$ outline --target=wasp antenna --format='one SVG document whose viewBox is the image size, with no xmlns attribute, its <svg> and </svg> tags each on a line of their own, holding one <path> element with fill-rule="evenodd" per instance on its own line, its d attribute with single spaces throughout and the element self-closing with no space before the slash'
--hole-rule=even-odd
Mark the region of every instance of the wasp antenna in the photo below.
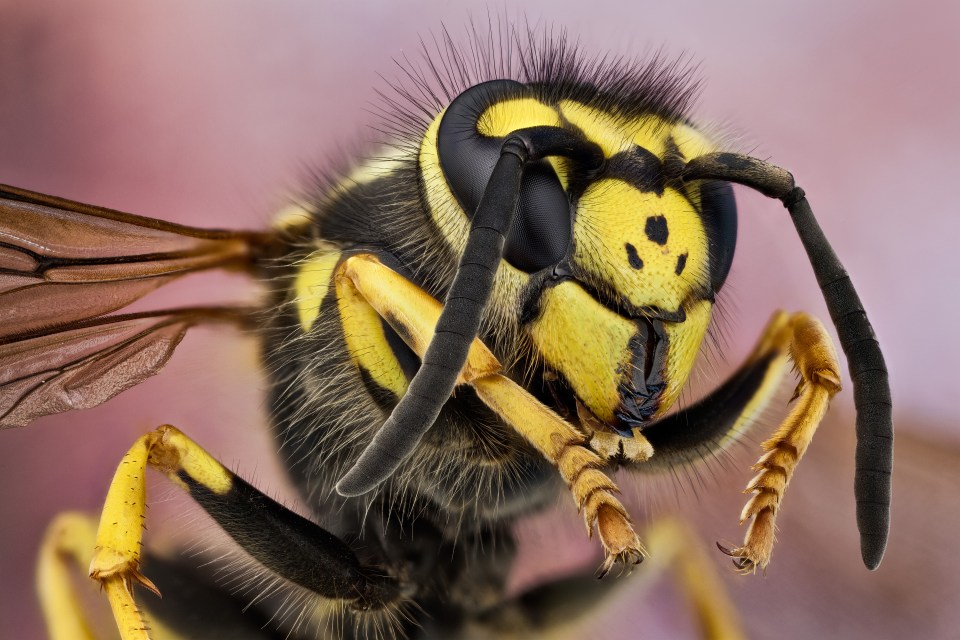
<svg viewBox="0 0 960 640">
<path fill-rule="evenodd" d="M 418 371 L 411 381 L 407 391 L 353 466 L 336 485 L 337 492 L 344 496 L 357 496 L 368 492 L 392 475 L 403 461 L 412 453 L 422 437 L 435 421 L 443 405 L 450 396 L 467 356 L 470 345 L 477 334 L 483 310 L 490 295 L 497 267 L 502 255 L 505 236 L 518 202 L 522 168 L 526 158 L 516 154 L 515 144 L 505 144 L 472 222 L 466 247 L 447 296 L 432 339 Z"/>
<path fill-rule="evenodd" d="M 541 126 L 514 131 L 507 137 L 471 223 L 467 244 L 447 296 L 432 339 L 422 361 L 405 394 L 355 463 L 336 485 L 337 492 L 344 497 L 358 496 L 368 492 L 390 477 L 410 454 L 435 421 L 443 405 L 451 395 L 472 343 L 477 336 L 483 311 L 490 296 L 499 263 L 503 255 L 505 238 L 518 205 L 523 168 L 527 163 L 552 155 L 570 157 L 592 168 L 603 162 L 603 154 L 599 147 L 569 131 L 557 127 Z"/>
<path fill-rule="evenodd" d="M 816 220 L 803 190 L 795 185 L 793 176 L 785 170 L 752 157 L 729 153 L 712 153 L 693 159 L 684 166 L 681 176 L 683 180 L 718 179 L 743 184 L 771 197 L 780 199 L 789 212 L 810 261 L 847 360 L 854 387 L 854 396 L 857 413 L 857 439 L 855 493 L 857 504 L 857 520 L 861 538 L 861 554 L 865 564 L 871 571 L 878 567 L 884 554 L 889 530 L 893 444 L 892 402 L 886 365 L 872 327 L 850 278 Z"/>
</svg>

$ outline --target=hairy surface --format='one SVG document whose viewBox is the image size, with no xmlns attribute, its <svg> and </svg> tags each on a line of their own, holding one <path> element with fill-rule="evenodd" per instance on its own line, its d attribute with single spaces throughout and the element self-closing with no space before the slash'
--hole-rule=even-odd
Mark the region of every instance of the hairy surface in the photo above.
<svg viewBox="0 0 960 640">
<path fill-rule="evenodd" d="M 266 323 L 265 360 L 271 383 L 270 406 L 274 429 L 290 470 L 322 525 L 339 534 L 362 532 L 362 541 L 395 560 L 423 543 L 410 537 L 410 529 L 424 526 L 457 551 L 458 562 L 442 565 L 412 588 L 410 598 L 436 617 L 473 616 L 498 602 L 510 562 L 490 563 L 492 542 L 511 548 L 510 522 L 547 504 L 564 488 L 555 469 L 481 403 L 470 389 L 459 388 L 419 447 L 392 478 L 374 493 L 351 499 L 339 498 L 332 489 L 385 419 L 398 399 L 369 381 L 349 359 L 344 332 L 332 285 L 309 332 L 299 324 L 292 284 L 299 264 L 323 252 L 370 251 L 382 256 L 387 264 L 442 302 L 456 269 L 457 249 L 449 241 L 455 230 L 439 228 L 427 202 L 417 154 L 428 126 L 462 90 L 486 80 L 513 79 L 532 86 L 544 102 L 571 99 L 609 113 L 627 116 L 654 115 L 673 122 L 682 121 L 696 90 L 688 67 L 656 57 L 646 61 L 584 56 L 563 32 L 535 32 L 503 23 L 474 29 L 466 46 L 456 46 L 446 31 L 423 44 L 422 59 L 400 61 L 401 77 L 383 94 L 382 125 L 386 150 L 357 167 L 322 179 L 303 199 L 306 216 L 285 228 L 288 253 L 262 274 L 275 290 Z M 543 364 L 519 326 L 520 309 L 494 297 L 482 320 L 480 336 L 506 368 L 508 374 L 546 402 L 555 403 L 543 381 Z M 417 562 L 399 561 L 389 569 L 401 572 L 416 571 Z M 442 614 L 434 600 L 441 592 L 448 595 Z"/>
</svg>

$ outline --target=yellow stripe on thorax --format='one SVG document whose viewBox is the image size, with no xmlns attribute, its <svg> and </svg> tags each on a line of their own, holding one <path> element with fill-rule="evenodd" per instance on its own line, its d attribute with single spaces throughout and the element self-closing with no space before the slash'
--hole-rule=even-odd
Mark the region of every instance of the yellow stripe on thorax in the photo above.
<svg viewBox="0 0 960 640">
<path fill-rule="evenodd" d="M 379 315 L 354 287 L 336 286 L 337 310 L 349 356 L 354 365 L 365 370 L 376 384 L 400 397 L 406 392 L 408 381 L 388 341 Z M 342 255 L 339 251 L 319 250 L 301 264 L 294 279 L 295 302 L 301 327 L 304 332 L 310 331 L 321 313 L 323 301 L 334 283 L 338 265 Z"/>
<path fill-rule="evenodd" d="M 309 257 L 299 267 L 295 276 L 294 283 L 295 302 L 301 327 L 307 333 L 312 327 L 320 313 L 322 302 L 327 294 L 332 279 L 333 271 L 340 258 L 340 252 L 320 250 Z"/>
<path fill-rule="evenodd" d="M 353 363 L 367 372 L 375 384 L 390 391 L 399 399 L 405 394 L 408 386 L 408 381 L 394 352 L 388 343 L 381 317 L 356 287 L 337 282 L 337 302 L 345 340 L 350 358 Z"/>
</svg>

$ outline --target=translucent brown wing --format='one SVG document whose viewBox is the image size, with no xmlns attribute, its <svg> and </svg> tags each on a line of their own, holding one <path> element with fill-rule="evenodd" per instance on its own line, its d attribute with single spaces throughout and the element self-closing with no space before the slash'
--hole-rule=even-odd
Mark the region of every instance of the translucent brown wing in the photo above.
<svg viewBox="0 0 960 640">
<path fill-rule="evenodd" d="M 17 337 L 0 343 L 0 429 L 23 426 L 40 417 L 70 410 L 96 406 L 160 371 L 190 327 L 200 323 L 223 322 L 241 323 L 250 315 L 250 310 L 222 308 L 199 308 L 106 317 L 27 337 Z"/>
<path fill-rule="evenodd" d="M 107 316 L 182 274 L 212 268 L 254 268 L 258 259 L 269 253 L 273 237 L 265 234 L 197 229 L 87 205 L 6 186 L 0 186 L 0 428 L 22 426 L 43 415 L 95 406 L 161 370 L 189 327 L 200 323 L 221 322 L 243 323 L 252 310 L 216 307 Z"/>
<path fill-rule="evenodd" d="M 246 232 L 202 230 L 88 205 L 0 185 L 0 338 L 28 333 L 100 316 L 123 307 L 176 277 L 189 272 L 218 267 L 249 267 L 270 242 L 272 236 Z"/>
</svg>

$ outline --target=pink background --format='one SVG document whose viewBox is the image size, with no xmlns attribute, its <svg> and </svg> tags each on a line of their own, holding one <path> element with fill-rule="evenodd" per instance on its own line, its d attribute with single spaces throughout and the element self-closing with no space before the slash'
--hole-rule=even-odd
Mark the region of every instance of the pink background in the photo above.
<svg viewBox="0 0 960 640">
<path fill-rule="evenodd" d="M 778 545 L 767 577 L 736 578 L 712 542 L 740 538 L 736 521 L 756 444 L 748 443 L 725 468 L 682 479 L 624 481 L 634 512 L 654 503 L 653 514 L 674 509 L 696 521 L 753 637 L 955 638 L 960 631 L 957 531 L 960 434 L 957 430 L 959 273 L 955 256 L 960 236 L 956 182 L 960 141 L 959 5 L 951 0 L 846 2 L 822 0 L 801 3 L 717 2 L 526 2 L 527 18 L 568 27 L 587 51 L 633 54 L 660 48 L 698 60 L 706 83 L 696 115 L 704 122 L 722 123 L 751 152 L 793 170 L 868 307 L 891 369 L 898 431 L 894 529 L 886 561 L 874 575 L 861 566 L 852 513 L 852 395 L 848 389 L 837 401 L 786 497 Z M 391 59 L 417 54 L 418 37 L 445 24 L 460 42 L 471 14 L 485 22 L 488 5 L 463 2 L 271 3 L 239 2 L 0 2 L 0 182 L 193 225 L 260 228 L 313 167 L 370 136 L 368 106 L 397 70 Z M 227 464 L 290 503 L 265 431 L 254 345 L 235 336 L 199 331 L 187 339 L 163 375 L 94 410 L 49 419 L 0 435 L 0 638 L 39 638 L 42 634 L 32 588 L 32 568 L 41 532 L 54 513 L 67 508 L 98 511 L 115 465 L 135 438 L 163 421 L 178 424 Z M 744 355 L 775 307 L 827 314 L 789 219 L 777 204 L 741 191 L 740 244 L 728 287 L 726 360 L 702 370 L 702 380 L 712 385 Z M 641 587 L 642 568 L 602 616 L 590 618 L 590 637 L 684 638 L 695 633 L 668 580 Z M 527 549 L 514 586 L 597 561 L 568 503 L 521 529 Z M 137 308 L 251 298 L 250 289 L 238 278 L 204 275 L 152 296 Z M 180 496 L 162 500 L 150 512 L 148 540 L 176 534 L 183 520 L 165 520 L 188 504 Z"/>
</svg>

